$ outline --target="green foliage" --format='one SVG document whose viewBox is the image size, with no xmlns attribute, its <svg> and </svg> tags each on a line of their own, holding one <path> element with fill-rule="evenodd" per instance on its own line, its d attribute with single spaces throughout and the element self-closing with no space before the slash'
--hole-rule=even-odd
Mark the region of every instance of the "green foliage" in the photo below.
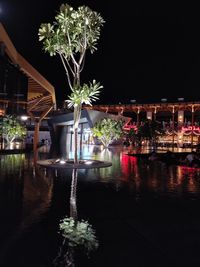
<svg viewBox="0 0 200 267">
<path fill-rule="evenodd" d="M 0 118 L 0 135 L 7 140 L 8 143 L 10 143 L 15 140 L 13 139 L 20 138 L 24 138 L 26 135 L 27 131 L 25 126 L 15 117 L 10 115 L 6 115 L 6 116 Z"/>
<path fill-rule="evenodd" d="M 144 139 L 152 141 L 154 141 L 160 136 L 163 134 L 164 134 L 164 132 L 161 125 L 158 121 L 146 120 L 138 129 L 138 133 L 137 133 L 139 140 Z"/>
<path fill-rule="evenodd" d="M 91 101 L 97 101 L 95 100 L 99 98 L 97 96 L 99 95 L 100 91 L 100 89 L 104 86 L 100 86 L 100 83 L 96 83 L 96 82 L 94 79 L 93 82 L 88 85 L 87 84 L 83 84 L 83 86 L 78 86 L 80 85 L 75 86 L 72 90 L 72 94 L 69 96 L 69 100 L 66 100 L 67 103 L 68 101 L 68 107 L 70 108 L 74 106 L 78 106 L 82 104 L 85 104 L 92 105 Z"/>
<path fill-rule="evenodd" d="M 115 140 L 117 140 L 122 137 L 123 133 L 123 129 L 124 121 L 120 119 L 121 120 L 117 120 L 110 118 L 105 118 L 97 122 L 91 130 L 94 136 L 98 138 L 103 144 L 106 148 L 107 147 Z"/>
<path fill-rule="evenodd" d="M 83 247 L 87 254 L 88 254 L 92 251 L 98 248 L 98 240 L 96 239 L 95 232 L 92 228 L 92 227 L 88 222 L 83 220 L 79 221 L 75 221 L 74 218 L 70 217 L 65 217 L 61 222 L 59 226 L 63 237 L 67 239 L 70 247 Z"/>
<path fill-rule="evenodd" d="M 80 86 L 80 74 L 83 68 L 85 60 L 86 50 L 88 50 L 92 53 L 97 49 L 96 45 L 100 35 L 100 29 L 104 22 L 103 18 L 97 12 L 93 11 L 87 6 L 80 6 L 76 11 L 72 7 L 67 4 L 62 4 L 58 13 L 55 17 L 55 20 L 52 24 L 48 23 L 41 23 L 38 34 L 39 36 L 39 41 L 41 41 L 43 45 L 43 49 L 51 55 L 49 56 L 59 55 L 65 69 L 68 80 L 69 85 L 72 91 L 72 94 L 70 98 L 70 107 L 73 100 L 74 102 L 72 106 L 77 104 L 77 99 L 76 95 L 80 92 L 84 91 L 84 103 L 87 102 L 91 103 L 91 102 L 94 98 L 95 93 L 91 95 L 91 90 L 88 88 L 94 89 L 94 84 L 92 84 Z M 88 100 L 89 97 L 93 97 L 93 99 Z M 99 89 L 101 88 L 99 85 Z M 77 90 L 77 94 L 75 94 Z"/>
<path fill-rule="evenodd" d="M 130 142 L 134 142 L 138 140 L 137 133 L 135 130 L 136 129 L 131 128 L 127 134 L 126 136 L 127 138 Z"/>
<path fill-rule="evenodd" d="M 76 11 L 72 7 L 67 4 L 62 4 L 53 24 L 47 23 L 42 23 L 39 30 L 39 41 L 42 41 L 44 46 L 45 51 L 50 53 L 51 57 L 57 53 L 61 53 L 67 58 L 71 57 L 71 55 L 78 52 L 82 53 L 83 49 L 89 48 L 92 54 L 96 50 L 96 46 L 100 35 L 100 28 L 104 22 L 103 18 L 96 12 L 91 10 L 88 6 L 80 6 Z"/>
</svg>

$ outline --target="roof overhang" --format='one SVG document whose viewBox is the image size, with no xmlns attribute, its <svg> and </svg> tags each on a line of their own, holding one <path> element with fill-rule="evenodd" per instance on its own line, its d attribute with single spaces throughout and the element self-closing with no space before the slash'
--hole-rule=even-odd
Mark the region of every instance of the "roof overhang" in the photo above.
<svg viewBox="0 0 200 267">
<path fill-rule="evenodd" d="M 26 106 L 27 104 L 27 112 L 31 113 L 33 116 L 34 112 L 40 113 L 46 116 L 47 113 L 56 106 L 56 100 L 54 87 L 24 58 L 18 53 L 9 37 L 4 28 L 0 22 L 0 43 L 4 44 L 6 54 L 12 62 L 18 66 L 20 71 L 25 74 L 28 78 L 28 86 L 27 90 L 28 90 Z"/>
</svg>

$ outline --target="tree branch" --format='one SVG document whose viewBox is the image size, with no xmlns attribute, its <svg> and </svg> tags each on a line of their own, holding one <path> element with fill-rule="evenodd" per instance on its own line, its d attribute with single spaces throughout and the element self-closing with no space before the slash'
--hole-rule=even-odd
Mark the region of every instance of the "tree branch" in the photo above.
<svg viewBox="0 0 200 267">
<path fill-rule="evenodd" d="M 82 65 L 80 67 L 80 71 L 81 73 L 83 69 L 85 64 L 86 53 L 85 53 L 83 58 Z"/>
<path fill-rule="evenodd" d="M 85 20 L 84 34 L 84 35 L 83 50 L 80 56 L 79 62 L 79 66 L 81 66 L 83 59 L 85 56 L 86 51 L 87 47 L 87 40 L 86 36 L 87 38 L 86 33 L 86 22 Z"/>
<path fill-rule="evenodd" d="M 71 42 L 68 30 L 67 32 L 67 36 L 69 44 L 69 45 L 71 52 L 70 56 L 71 56 L 73 63 L 73 64 L 77 66 L 78 69 L 78 64 L 73 54 L 73 51 L 71 49 Z"/>
<path fill-rule="evenodd" d="M 59 55 L 63 64 L 64 68 L 66 72 L 67 77 L 69 85 L 71 90 L 73 89 L 73 87 L 71 83 L 69 72 L 66 65 L 62 55 L 60 52 Z"/>
</svg>

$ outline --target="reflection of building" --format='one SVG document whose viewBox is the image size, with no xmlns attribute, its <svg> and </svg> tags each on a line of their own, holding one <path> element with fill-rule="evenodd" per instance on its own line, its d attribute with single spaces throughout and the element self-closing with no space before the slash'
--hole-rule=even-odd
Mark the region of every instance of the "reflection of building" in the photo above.
<svg viewBox="0 0 200 267">
<path fill-rule="evenodd" d="M 25 114 L 29 116 L 34 122 L 35 127 L 35 131 L 34 135 L 35 145 L 37 144 L 38 140 L 39 125 L 43 118 L 55 107 L 56 103 L 54 87 L 32 66 L 18 53 L 11 41 L 4 28 L 0 22 L 0 115 L 9 114 L 14 114 L 18 115 L 21 114 Z"/>
<path fill-rule="evenodd" d="M 51 137 L 52 145 L 52 150 L 56 152 L 57 155 L 66 155 L 66 151 L 71 151 L 73 146 L 73 113 L 63 113 L 65 114 L 60 114 L 53 116 L 48 120 Z M 82 110 L 81 115 L 79 126 L 79 138 L 78 142 L 80 148 L 82 144 L 95 144 L 96 142 L 91 133 L 91 129 L 94 125 L 99 120 L 107 117 L 115 119 L 124 119 L 127 123 L 131 118 L 118 115 L 107 114 L 103 112 L 86 110 Z"/>
<path fill-rule="evenodd" d="M 167 144 L 172 143 L 176 144 L 180 146 L 188 145 L 192 145 L 198 143 L 199 138 L 200 134 L 200 102 L 183 102 L 183 98 L 181 101 L 173 103 L 163 102 L 165 103 L 143 104 L 139 104 L 135 103 L 131 104 L 105 105 L 84 106 L 85 109 L 90 110 L 96 110 L 109 113 L 110 114 L 119 114 L 127 116 L 132 117 L 132 121 L 127 125 L 126 124 L 126 129 L 134 128 L 136 129 L 145 119 L 156 120 L 161 122 L 166 134 L 160 140 L 161 143 Z"/>
</svg>

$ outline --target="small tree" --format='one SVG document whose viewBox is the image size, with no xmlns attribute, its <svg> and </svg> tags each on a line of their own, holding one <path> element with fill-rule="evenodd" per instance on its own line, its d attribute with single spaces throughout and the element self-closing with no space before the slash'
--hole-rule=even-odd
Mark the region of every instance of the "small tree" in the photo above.
<svg viewBox="0 0 200 267">
<path fill-rule="evenodd" d="M 156 143 L 158 137 L 164 134 L 164 131 L 162 127 L 160 122 L 157 121 L 147 120 L 138 128 L 138 132 L 137 135 L 139 140 L 149 140 L 152 144 L 154 147 Z"/>
<path fill-rule="evenodd" d="M 124 121 L 120 119 L 121 120 L 117 120 L 109 118 L 105 118 L 97 122 L 91 130 L 94 136 L 98 138 L 102 143 L 105 146 L 103 147 L 107 147 L 115 140 L 117 140 L 123 136 L 123 129 Z"/>
<path fill-rule="evenodd" d="M 132 128 L 131 127 L 129 131 L 126 135 L 127 141 L 132 143 L 132 144 L 136 142 L 138 142 L 138 138 L 136 130 Z"/>
<path fill-rule="evenodd" d="M 25 137 L 27 132 L 26 128 L 16 117 L 8 115 L 5 116 L 0 118 L 0 134 L 2 137 L 2 138 L 6 139 L 8 145 L 9 145 L 17 138 L 23 138 Z"/>
<path fill-rule="evenodd" d="M 71 90 L 71 94 L 68 101 L 67 99 L 68 107 L 74 107 L 74 159 L 74 163 L 78 163 L 78 127 L 81 114 L 82 104 L 90 104 L 98 98 L 102 86 L 94 80 L 88 84 L 81 85 L 81 79 L 80 75 L 85 63 L 86 51 L 88 50 L 92 53 L 97 49 L 96 45 L 100 35 L 100 29 L 104 22 L 103 18 L 97 12 L 93 11 L 87 6 L 81 6 L 76 10 L 67 4 L 62 4 L 53 24 L 47 23 L 42 23 L 39 30 L 39 41 L 42 41 L 44 50 L 50 54 L 50 56 L 59 55 L 60 58 L 65 70 L 69 86 Z"/>
</svg>

